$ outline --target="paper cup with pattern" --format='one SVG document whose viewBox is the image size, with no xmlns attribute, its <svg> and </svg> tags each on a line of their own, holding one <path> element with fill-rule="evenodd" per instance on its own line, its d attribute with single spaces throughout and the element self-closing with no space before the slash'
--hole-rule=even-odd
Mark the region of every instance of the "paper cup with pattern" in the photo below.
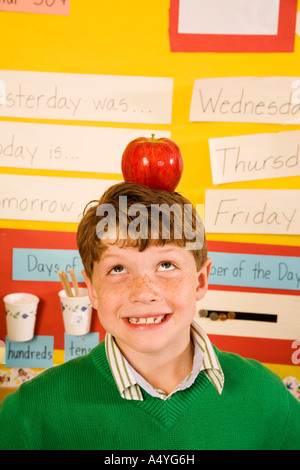
<svg viewBox="0 0 300 470">
<path fill-rule="evenodd" d="M 79 297 L 67 297 L 65 290 L 61 290 L 58 294 L 60 299 L 62 310 L 65 332 L 70 335 L 80 336 L 86 334 L 90 332 L 91 319 L 92 313 L 92 306 L 88 294 L 88 290 L 85 288 L 79 288 Z M 73 296 L 75 291 L 72 288 Z"/>
<path fill-rule="evenodd" d="M 6 315 L 7 336 L 11 341 L 22 342 L 30 341 L 33 338 L 36 319 L 37 309 L 39 298 L 33 294 L 23 293 L 13 293 L 5 296 L 3 300 L 5 305 Z"/>
</svg>

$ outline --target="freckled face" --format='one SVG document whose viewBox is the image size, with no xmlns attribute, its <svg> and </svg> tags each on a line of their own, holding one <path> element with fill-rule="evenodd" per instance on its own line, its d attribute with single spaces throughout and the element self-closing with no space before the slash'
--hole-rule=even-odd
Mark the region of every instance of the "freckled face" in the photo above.
<svg viewBox="0 0 300 470">
<path fill-rule="evenodd" d="M 94 267 L 92 284 L 87 280 L 92 305 L 97 309 L 100 321 L 104 329 L 113 335 L 124 354 L 128 356 L 134 351 L 146 353 L 172 352 L 187 346 L 190 340 L 190 325 L 195 314 L 195 302 L 203 297 L 207 289 L 207 279 L 209 274 L 210 260 L 197 272 L 194 258 L 190 251 L 171 244 L 163 246 L 150 246 L 141 253 L 136 248 L 128 247 L 123 248 L 109 243 L 100 260 Z"/>
</svg>

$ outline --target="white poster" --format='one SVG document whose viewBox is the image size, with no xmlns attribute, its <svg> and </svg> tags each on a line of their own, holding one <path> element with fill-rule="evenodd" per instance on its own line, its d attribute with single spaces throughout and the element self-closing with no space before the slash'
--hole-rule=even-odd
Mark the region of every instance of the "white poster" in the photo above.
<svg viewBox="0 0 300 470">
<path fill-rule="evenodd" d="M 78 223 L 86 204 L 93 200 L 98 200 L 107 188 L 120 181 L 109 180 L 55 177 L 12 175 L 1 174 L 0 179 L 0 219 L 65 222 Z"/>
<path fill-rule="evenodd" d="M 28 168 L 52 170 L 82 171 L 121 174 L 121 160 L 123 152 L 130 141 L 138 137 L 145 137 L 150 138 L 152 133 L 158 138 L 165 137 L 170 138 L 170 132 L 166 131 L 110 128 L 102 127 L 25 123 L 0 121 L 0 167 Z"/>
<path fill-rule="evenodd" d="M 184 0 L 180 0 L 179 5 L 179 10 L 178 33 L 192 34 L 253 35 L 276 35 L 278 30 L 279 4 L 279 0 Z"/>
<path fill-rule="evenodd" d="M 263 123 L 296 124 L 300 124 L 300 77 L 226 77 L 220 78 L 199 79 L 195 80 L 193 89 L 190 112 L 190 121 L 209 122 L 217 121 L 222 122 L 242 122 Z"/>
<path fill-rule="evenodd" d="M 295 176 L 300 176 L 300 131 L 287 131 L 289 132 L 258 134 L 227 137 L 209 139 L 209 145 L 212 175 L 214 184 L 220 184 L 233 182 Z"/>
<path fill-rule="evenodd" d="M 205 205 L 205 223 L 206 231 L 212 233 L 249 233 L 272 234 L 300 234 L 300 190 L 251 190 L 206 190 Z"/>
<path fill-rule="evenodd" d="M 40 72 L 12 71 L 1 70 L 0 77 L 2 96 L 0 103 L 0 116 L 51 119 L 94 121 L 170 124 L 172 115 L 173 78 L 76 74 L 71 74 Z M 3 98 L 3 90 L 5 90 L 5 95 Z"/>
</svg>

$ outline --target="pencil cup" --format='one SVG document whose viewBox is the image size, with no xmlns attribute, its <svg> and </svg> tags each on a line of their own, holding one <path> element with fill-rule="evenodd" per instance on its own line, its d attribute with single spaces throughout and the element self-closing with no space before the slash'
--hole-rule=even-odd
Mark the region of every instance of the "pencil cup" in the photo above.
<svg viewBox="0 0 300 470">
<path fill-rule="evenodd" d="M 4 297 L 4 301 L 6 313 L 7 336 L 11 341 L 22 342 L 30 341 L 34 335 L 34 330 L 35 326 L 37 309 L 39 298 L 33 294 L 23 293 L 13 293 Z"/>
<path fill-rule="evenodd" d="M 62 310 L 65 331 L 67 334 L 79 336 L 84 335 L 90 332 L 91 319 L 92 313 L 92 306 L 88 294 L 88 290 L 85 288 L 79 288 L 79 297 L 67 297 L 65 290 L 61 290 L 58 294 L 60 299 Z M 72 292 L 74 296 L 74 291 L 72 288 Z"/>
</svg>

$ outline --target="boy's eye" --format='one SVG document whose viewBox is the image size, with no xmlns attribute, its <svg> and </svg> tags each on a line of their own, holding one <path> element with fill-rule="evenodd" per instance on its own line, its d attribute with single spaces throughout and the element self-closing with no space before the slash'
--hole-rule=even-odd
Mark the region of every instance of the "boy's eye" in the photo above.
<svg viewBox="0 0 300 470">
<path fill-rule="evenodd" d="M 161 271 L 171 270 L 175 269 L 175 268 L 174 264 L 170 263 L 172 262 L 166 261 L 164 262 L 163 262 L 159 265 L 158 270 Z"/>
<path fill-rule="evenodd" d="M 113 267 L 109 272 L 109 274 L 116 274 L 125 273 L 127 272 L 125 268 L 121 265 L 117 265 Z"/>
</svg>

